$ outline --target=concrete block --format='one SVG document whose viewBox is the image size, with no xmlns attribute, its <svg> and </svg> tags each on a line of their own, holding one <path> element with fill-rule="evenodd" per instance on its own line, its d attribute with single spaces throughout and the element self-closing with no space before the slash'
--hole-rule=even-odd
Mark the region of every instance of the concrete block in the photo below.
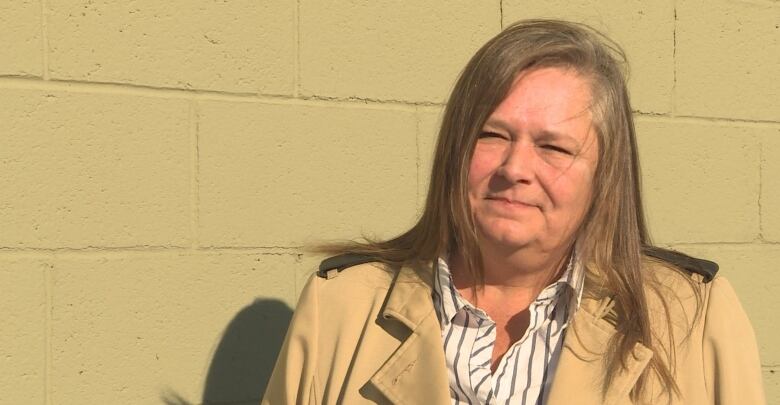
<svg viewBox="0 0 780 405">
<path fill-rule="evenodd" d="M 761 225 L 762 235 L 765 240 L 780 242 L 780 180 L 780 138 L 780 130 L 775 130 L 773 134 L 771 130 L 767 135 L 762 138 L 762 148 L 761 171 L 762 182 L 761 187 Z"/>
<path fill-rule="evenodd" d="M 564 0 L 543 1 L 539 0 L 524 1 L 518 0 L 504 0 L 503 5 L 504 27 L 519 19 L 536 18 L 560 18 L 588 24 L 601 31 L 620 44 L 626 52 L 631 70 L 629 84 L 634 109 L 644 112 L 665 113 L 671 111 L 672 92 L 674 84 L 674 1 L 668 0 L 650 3 L 642 0 L 610 0 L 595 2 L 583 0 L 570 1 Z"/>
<path fill-rule="evenodd" d="M 301 0 L 300 5 L 300 60 L 302 93 L 309 95 L 429 102 L 441 102 L 445 100 L 458 74 L 471 56 L 481 45 L 500 30 L 500 13 L 498 0 L 476 6 L 472 1 L 460 0 L 451 1 L 401 2 L 386 0 L 367 2 L 352 0 L 337 2 L 326 2 L 315 0 Z"/>
<path fill-rule="evenodd" d="M 715 123 L 695 123 L 653 119 L 639 119 L 637 123 L 638 143 L 643 175 L 643 193 L 649 225 L 654 239 L 658 243 L 701 242 L 747 242 L 759 238 L 759 216 L 758 201 L 760 184 L 759 163 L 760 148 L 759 137 L 765 133 L 764 129 Z"/>
<path fill-rule="evenodd" d="M 780 38 L 778 27 L 780 19 L 780 3 L 769 1 L 739 2 L 724 0 L 707 1 L 703 0 L 682 0 L 677 2 L 676 91 L 676 113 L 683 115 L 688 115 L 776 121 L 780 120 L 780 109 L 776 105 L 780 94 Z"/>
<path fill-rule="evenodd" d="M 0 247 L 80 248 L 92 246 L 189 245 L 190 219 L 190 196 L 191 136 L 189 132 L 189 104 L 185 101 L 131 96 L 3 89 L 0 93 L 0 120 L 3 124 L 3 135 L 0 140 L 0 189 L 5 190 L 0 197 Z"/>
<path fill-rule="evenodd" d="M 200 105 L 199 119 L 200 187 L 200 240 L 204 246 L 295 246 L 327 240 L 357 238 L 362 234 L 389 237 L 409 227 L 416 210 L 416 173 L 415 117 L 412 111 L 375 109 L 367 107 L 215 102 L 205 102 Z"/>
<path fill-rule="evenodd" d="M 780 367 L 770 367 L 768 368 L 764 368 L 763 373 L 764 381 L 764 387 L 766 395 L 767 404 L 773 404 L 780 403 Z"/>
<path fill-rule="evenodd" d="M 45 404 L 46 321 L 45 272 L 46 264 L 41 260 L 1 257 L 0 262 L 0 282 L 3 291 L 0 295 L 0 308 L 3 308 L 3 320 L 0 329 L 0 370 L 0 404 Z"/>
<path fill-rule="evenodd" d="M 420 107 L 417 112 L 418 118 L 418 124 L 417 139 L 419 160 L 418 169 L 418 211 L 422 213 L 427 196 L 429 186 L 434 155 L 443 113 L 443 107 Z"/>
<path fill-rule="evenodd" d="M 154 254 L 120 254 L 101 257 L 63 257 L 55 263 L 53 280 L 51 404 L 99 403 L 124 404 L 159 403 L 164 399 L 179 397 L 194 403 L 235 403 L 252 400 L 257 403 L 274 363 L 290 317 L 294 294 L 294 276 L 298 263 L 295 255 L 242 253 L 180 254 L 163 252 Z"/>
<path fill-rule="evenodd" d="M 39 76 L 43 75 L 43 52 L 41 14 L 40 2 L 32 0 L 19 0 L 0 3 L 0 36 L 4 45 L 0 49 L 0 75 Z"/>
<path fill-rule="evenodd" d="M 302 290 L 306 283 L 312 275 L 314 273 L 318 270 L 321 262 L 332 255 L 305 253 L 300 255 L 300 263 L 299 270 L 296 274 L 296 302 Z"/>
<path fill-rule="evenodd" d="M 145 0 L 119 3 L 107 0 L 73 1 L 47 1 L 50 11 L 49 24 L 50 62 L 51 78 L 95 82 L 115 82 L 149 86 L 249 93 L 292 94 L 294 85 L 295 33 L 295 2 L 282 0 L 254 1 L 249 0 L 202 2 L 195 4 L 186 0 L 164 1 Z"/>
<path fill-rule="evenodd" d="M 776 344 L 780 339 L 780 328 L 777 323 L 777 314 L 780 309 L 780 302 L 776 299 L 780 289 L 780 246 L 774 245 L 685 245 L 676 249 L 697 257 L 715 261 L 721 266 L 718 274 L 725 276 L 732 285 L 755 330 L 763 365 L 780 365 L 780 349 Z"/>
</svg>

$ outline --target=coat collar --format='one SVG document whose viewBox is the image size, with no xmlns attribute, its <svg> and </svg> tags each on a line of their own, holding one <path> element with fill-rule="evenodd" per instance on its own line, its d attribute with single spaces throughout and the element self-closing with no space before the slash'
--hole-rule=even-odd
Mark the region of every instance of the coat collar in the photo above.
<svg viewBox="0 0 780 405">
<path fill-rule="evenodd" d="M 400 267 L 392 283 L 382 310 L 382 315 L 385 319 L 392 318 L 397 319 L 413 331 L 417 329 L 420 323 L 430 316 L 435 315 L 431 296 L 432 292 L 433 270 L 427 266 L 407 266 Z"/>
<path fill-rule="evenodd" d="M 409 329 L 410 333 L 400 346 L 372 377 L 370 381 L 382 394 L 395 404 L 450 404 L 448 374 L 441 336 L 441 330 L 434 309 L 431 295 L 432 287 L 432 273 L 429 268 L 404 266 L 397 273 L 388 293 L 381 315 L 384 320 L 398 320 Z"/>
<path fill-rule="evenodd" d="M 577 392 L 577 404 L 592 405 L 601 404 L 608 405 L 628 402 L 630 392 L 647 366 L 653 354 L 652 350 L 640 343 L 635 344 L 624 368 L 618 373 L 603 393 L 604 356 L 608 351 L 613 338 L 620 333 L 613 324 L 604 319 L 610 309 L 611 297 L 598 300 L 585 297 L 580 308 L 574 315 L 565 336 L 562 350 L 553 382 L 547 398 L 546 405 L 561 405 L 571 403 L 571 394 Z"/>
<path fill-rule="evenodd" d="M 396 320 L 409 329 L 410 333 L 400 346 L 371 378 L 371 383 L 393 403 L 400 404 L 418 403 L 435 404 L 450 404 L 448 372 L 444 355 L 440 327 L 432 302 L 433 272 L 429 263 L 427 266 L 403 266 L 396 274 L 389 291 L 381 314 L 383 321 Z M 572 393 L 577 393 L 577 404 L 617 404 L 625 400 L 652 357 L 652 350 L 640 343 L 636 343 L 624 368 L 614 378 L 606 392 L 602 392 L 602 377 L 604 373 L 603 356 L 607 351 L 613 337 L 620 332 L 604 318 L 610 310 L 610 298 L 599 300 L 583 297 L 580 308 L 575 312 L 567 330 L 552 386 L 546 401 L 546 405 L 561 405 L 571 403 Z"/>
</svg>

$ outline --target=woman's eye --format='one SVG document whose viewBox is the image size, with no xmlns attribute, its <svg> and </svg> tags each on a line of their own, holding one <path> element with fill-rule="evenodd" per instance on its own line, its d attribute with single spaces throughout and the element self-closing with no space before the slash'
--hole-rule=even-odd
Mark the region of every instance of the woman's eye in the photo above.
<svg viewBox="0 0 780 405">
<path fill-rule="evenodd" d="M 568 155 L 572 155 L 570 154 L 572 153 L 565 149 L 555 145 L 545 144 L 547 145 L 542 145 L 542 148 L 561 153 Z"/>
<path fill-rule="evenodd" d="M 479 137 L 480 139 L 487 138 L 492 138 L 505 139 L 505 137 L 499 134 L 494 132 L 485 131 L 480 133 Z"/>
</svg>

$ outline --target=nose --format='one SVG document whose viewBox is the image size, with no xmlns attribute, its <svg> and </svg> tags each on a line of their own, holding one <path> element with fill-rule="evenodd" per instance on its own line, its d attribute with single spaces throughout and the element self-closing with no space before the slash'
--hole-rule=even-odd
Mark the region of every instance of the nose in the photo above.
<svg viewBox="0 0 780 405">
<path fill-rule="evenodd" d="M 534 172 L 534 168 L 536 163 L 533 145 L 530 145 L 524 142 L 514 142 L 507 150 L 502 162 L 497 171 L 497 173 L 511 183 L 519 183 L 530 184 L 532 180 Z"/>
</svg>

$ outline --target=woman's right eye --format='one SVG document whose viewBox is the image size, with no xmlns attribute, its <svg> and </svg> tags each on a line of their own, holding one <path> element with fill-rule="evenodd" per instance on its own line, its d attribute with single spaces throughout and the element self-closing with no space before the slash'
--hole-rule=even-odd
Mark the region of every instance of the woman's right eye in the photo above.
<svg viewBox="0 0 780 405">
<path fill-rule="evenodd" d="M 486 138 L 490 138 L 507 139 L 503 135 L 493 132 L 488 131 L 484 131 L 480 133 L 479 138 L 482 139 Z"/>
</svg>

